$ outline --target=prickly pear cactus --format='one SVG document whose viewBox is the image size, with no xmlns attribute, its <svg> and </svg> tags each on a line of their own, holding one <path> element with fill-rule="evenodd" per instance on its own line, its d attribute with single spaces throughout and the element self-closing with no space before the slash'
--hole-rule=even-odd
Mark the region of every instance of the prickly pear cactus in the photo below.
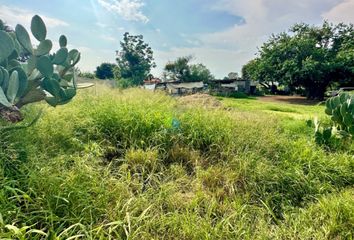
<svg viewBox="0 0 354 240">
<path fill-rule="evenodd" d="M 80 53 L 75 49 L 69 51 L 67 47 L 67 41 L 66 37 L 62 35 L 59 39 L 60 49 L 54 52 L 52 41 L 47 38 L 47 29 L 42 19 L 37 15 L 32 18 L 31 25 L 31 31 L 38 43 L 35 48 L 32 43 L 28 32 L 22 25 L 18 24 L 13 32 L 5 31 L 5 26 L 0 19 L 0 117 L 8 121 L 17 122 L 22 120 L 22 116 L 19 109 L 27 104 L 44 100 L 52 106 L 62 105 L 68 103 L 76 94 L 75 72 L 74 67 L 80 60 Z M 25 55 L 29 57 L 25 62 L 19 62 L 19 57 Z"/>
<path fill-rule="evenodd" d="M 317 144 L 323 145 L 328 145 L 330 141 L 332 136 L 333 136 L 332 131 L 333 133 L 333 127 L 331 126 L 321 126 L 321 124 L 316 117 L 314 122 L 315 130 L 315 140 Z"/>
<path fill-rule="evenodd" d="M 341 94 L 335 97 L 331 98 L 326 101 L 326 111 L 325 109 L 326 114 L 330 115 L 332 120 L 335 124 L 338 129 L 342 131 L 344 131 L 354 136 L 354 95 L 351 95 L 347 93 L 341 93 Z"/>
</svg>

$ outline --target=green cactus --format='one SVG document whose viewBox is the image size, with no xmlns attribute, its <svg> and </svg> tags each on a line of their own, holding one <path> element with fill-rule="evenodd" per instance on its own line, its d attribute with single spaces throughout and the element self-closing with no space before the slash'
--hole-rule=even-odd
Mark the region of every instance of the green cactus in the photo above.
<svg viewBox="0 0 354 240">
<path fill-rule="evenodd" d="M 354 95 L 353 95 L 346 93 L 342 93 L 338 95 L 338 96 L 330 98 L 326 101 L 326 109 L 325 111 L 327 115 L 330 115 L 333 122 L 335 126 L 338 130 L 346 132 L 351 135 L 354 136 Z"/>
<path fill-rule="evenodd" d="M 39 42 L 36 48 L 32 45 L 29 34 L 23 26 L 18 24 L 15 29 L 15 32 L 5 32 L 3 21 L 0 20 L 0 117 L 8 121 L 15 122 L 20 121 L 23 119 L 19 109 L 27 104 L 44 100 L 52 106 L 65 104 L 71 100 L 76 94 L 77 85 L 75 79 L 75 73 L 74 66 L 80 61 L 80 53 L 75 49 L 68 52 L 67 45 L 67 38 L 62 35 L 59 39 L 60 49 L 53 53 L 51 53 L 53 45 L 51 40 L 47 39 L 47 29 L 42 19 L 37 15 L 32 18 L 31 25 L 31 33 Z M 28 58 L 25 63 L 20 63 L 17 59 L 25 54 Z"/>
<path fill-rule="evenodd" d="M 329 145 L 331 139 L 333 135 L 332 133 L 334 128 L 326 126 L 321 126 L 321 124 L 316 117 L 314 122 L 315 128 L 315 140 L 317 144 L 322 145 Z"/>
</svg>

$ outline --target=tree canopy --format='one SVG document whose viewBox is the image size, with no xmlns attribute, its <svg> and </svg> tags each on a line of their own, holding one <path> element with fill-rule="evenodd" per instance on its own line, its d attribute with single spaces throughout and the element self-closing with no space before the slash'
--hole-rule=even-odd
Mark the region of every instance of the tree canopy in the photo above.
<svg viewBox="0 0 354 240">
<path fill-rule="evenodd" d="M 95 74 L 97 78 L 102 79 L 110 79 L 114 78 L 114 69 L 116 66 L 115 64 L 109 63 L 102 63 L 101 65 L 96 68 Z"/>
<path fill-rule="evenodd" d="M 240 78 L 238 73 L 236 72 L 231 72 L 225 77 L 223 78 L 226 79 L 239 79 Z"/>
<path fill-rule="evenodd" d="M 153 56 L 153 51 L 149 45 L 143 41 L 143 35 L 131 35 L 127 32 L 126 32 L 120 44 L 121 49 L 118 53 L 117 62 L 121 78 L 123 78 L 125 82 L 129 82 L 132 86 L 141 85 L 148 76 L 152 68 L 156 67 Z"/>
<path fill-rule="evenodd" d="M 198 64 L 190 64 L 190 62 L 193 58 L 190 56 L 186 56 L 184 57 L 180 57 L 174 61 L 172 62 L 168 62 L 165 67 L 164 69 L 165 73 L 164 74 L 167 79 L 173 80 L 177 80 L 183 82 L 196 82 L 201 81 L 206 82 L 209 80 L 214 79 L 214 77 L 206 66 L 200 63 Z"/>
<path fill-rule="evenodd" d="M 264 86 L 271 88 L 275 83 L 287 86 L 292 90 L 296 88 L 303 88 L 308 98 L 315 99 L 323 99 L 326 90 L 332 83 L 339 83 L 343 85 L 347 85 L 354 84 L 354 33 L 352 24 L 348 25 L 342 23 L 337 25 L 324 22 L 322 26 L 317 27 L 306 24 L 295 24 L 289 31 L 274 35 L 260 48 L 257 58 L 251 61 L 243 67 L 242 72 L 243 78 L 259 81 Z"/>
</svg>

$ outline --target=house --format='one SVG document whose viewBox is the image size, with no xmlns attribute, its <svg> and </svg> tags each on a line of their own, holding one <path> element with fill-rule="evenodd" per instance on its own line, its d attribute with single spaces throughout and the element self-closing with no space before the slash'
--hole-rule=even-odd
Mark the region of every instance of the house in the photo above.
<svg viewBox="0 0 354 240">
<path fill-rule="evenodd" d="M 222 80 L 216 79 L 218 80 L 211 80 L 210 83 L 211 88 L 211 92 L 215 93 L 228 94 L 236 92 L 241 92 L 249 94 L 254 94 L 256 90 L 257 82 L 248 80 L 240 79 L 220 79 Z"/>
<path fill-rule="evenodd" d="M 178 82 L 174 81 L 176 82 L 167 82 L 166 84 L 166 88 L 170 94 L 174 95 L 178 95 L 193 94 L 199 92 L 201 92 L 204 88 L 204 83 L 202 82 Z"/>
<path fill-rule="evenodd" d="M 203 90 L 205 86 L 203 82 L 190 82 L 170 81 L 163 82 L 159 79 L 151 79 L 153 80 L 144 81 L 144 88 L 148 90 L 154 90 L 152 91 L 158 90 L 162 90 L 167 92 L 172 95 L 180 95 L 191 94 L 199 92 Z"/>
<path fill-rule="evenodd" d="M 144 86 L 143 84 L 144 89 L 150 90 L 154 91 L 156 88 L 156 86 L 162 82 L 159 78 L 151 78 L 149 79 L 144 81 Z"/>
</svg>

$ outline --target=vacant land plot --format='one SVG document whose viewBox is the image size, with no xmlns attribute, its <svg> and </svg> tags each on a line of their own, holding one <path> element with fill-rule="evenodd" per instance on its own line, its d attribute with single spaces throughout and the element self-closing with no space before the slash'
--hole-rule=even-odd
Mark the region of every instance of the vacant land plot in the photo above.
<svg viewBox="0 0 354 240">
<path fill-rule="evenodd" d="M 354 146 L 345 150 L 327 150 L 315 144 L 310 120 L 317 116 L 324 121 L 328 121 L 321 106 L 310 106 L 245 99 L 233 99 L 219 98 L 206 101 L 214 107 L 206 107 L 194 99 L 177 100 L 160 93 L 154 93 L 136 89 L 121 91 L 101 87 L 82 91 L 76 99 L 66 106 L 53 109 L 40 105 L 36 105 L 26 110 L 28 119 L 33 118 L 40 108 L 44 108 L 43 116 L 34 126 L 21 130 L 1 132 L 0 167 L 0 238 L 35 239 L 68 239 L 179 239 L 352 239 L 354 235 Z"/>
<path fill-rule="evenodd" d="M 290 104 L 305 105 L 315 105 L 319 103 L 319 101 L 315 100 L 309 100 L 305 98 L 307 97 L 295 96 L 278 96 L 274 95 L 276 96 L 266 96 L 257 98 L 261 101 L 268 102 L 286 103 Z"/>
</svg>

